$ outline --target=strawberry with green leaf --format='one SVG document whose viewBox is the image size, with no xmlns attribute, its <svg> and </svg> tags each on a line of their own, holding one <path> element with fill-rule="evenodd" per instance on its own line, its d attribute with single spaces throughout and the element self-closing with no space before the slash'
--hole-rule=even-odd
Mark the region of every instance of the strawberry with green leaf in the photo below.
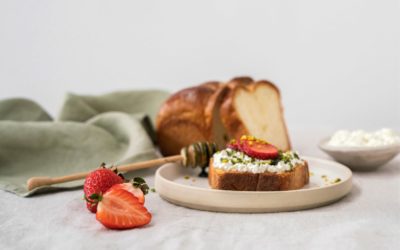
<svg viewBox="0 0 400 250">
<path fill-rule="evenodd" d="M 93 201 L 90 197 L 94 194 L 100 194 L 104 193 L 115 184 L 119 184 L 125 182 L 122 176 L 117 174 L 116 171 L 106 168 L 104 162 L 101 167 L 91 172 L 86 178 L 84 184 L 84 197 L 88 210 L 92 212 L 92 213 L 96 213 L 97 209 L 97 203 Z"/>
</svg>

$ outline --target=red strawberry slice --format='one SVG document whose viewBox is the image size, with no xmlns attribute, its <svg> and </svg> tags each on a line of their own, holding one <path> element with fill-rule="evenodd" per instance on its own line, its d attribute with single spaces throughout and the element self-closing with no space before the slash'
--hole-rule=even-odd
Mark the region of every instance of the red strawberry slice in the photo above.
<svg viewBox="0 0 400 250">
<path fill-rule="evenodd" d="M 101 197 L 97 208 L 96 219 L 100 222 L 106 227 L 112 229 L 127 229 L 131 228 L 138 227 L 148 224 L 151 220 L 152 216 L 148 211 L 139 201 L 134 195 L 127 191 L 123 189 L 111 189 Z"/>
<path fill-rule="evenodd" d="M 96 213 L 97 209 L 97 205 L 96 203 L 88 202 L 87 200 L 86 205 L 87 209 L 91 212 L 94 213 Z"/>
<path fill-rule="evenodd" d="M 84 194 L 87 201 L 87 207 L 90 212 L 96 213 L 97 204 L 88 197 L 95 193 L 99 194 L 104 193 L 115 184 L 123 183 L 123 179 L 114 172 L 112 170 L 102 167 L 91 172 L 86 178 L 84 184 Z"/>
<path fill-rule="evenodd" d="M 241 140 L 240 147 L 241 151 L 242 151 L 249 156 L 254 158 L 266 160 L 267 159 L 274 159 L 278 157 L 279 153 L 278 149 L 274 146 L 270 144 L 261 141 L 253 140 Z"/>
<path fill-rule="evenodd" d="M 236 151 L 240 150 L 239 144 L 237 140 L 234 139 L 232 140 L 227 144 L 227 148 L 229 148 Z"/>
<path fill-rule="evenodd" d="M 109 189 L 109 191 L 115 189 L 123 189 L 129 192 L 135 196 L 138 199 L 139 203 L 144 204 L 145 200 L 145 197 L 143 192 L 140 188 L 136 187 L 134 187 L 133 183 L 120 183 L 122 184 L 117 184 L 113 186 Z"/>
</svg>

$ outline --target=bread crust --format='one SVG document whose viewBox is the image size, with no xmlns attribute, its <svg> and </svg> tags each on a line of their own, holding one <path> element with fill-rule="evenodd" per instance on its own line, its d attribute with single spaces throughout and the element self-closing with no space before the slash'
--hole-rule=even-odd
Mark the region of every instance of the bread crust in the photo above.
<svg viewBox="0 0 400 250">
<path fill-rule="evenodd" d="M 209 168 L 209 177 L 208 175 L 209 185 L 214 189 L 241 191 L 279 191 L 300 189 L 309 183 L 309 176 L 308 163 L 300 164 L 296 165 L 291 171 L 280 173 L 272 173 L 268 172 L 262 173 L 256 173 L 232 171 L 225 171 L 220 169 L 216 169 L 213 165 L 213 161 L 211 158 Z"/>
<path fill-rule="evenodd" d="M 223 123 L 227 133 L 230 138 L 238 138 L 242 135 L 248 134 L 248 131 L 238 115 L 236 111 L 233 103 L 234 99 L 233 98 L 238 88 L 243 88 L 250 83 L 253 82 L 253 79 L 246 77 L 239 78 L 234 78 L 224 86 L 225 90 L 223 98 L 224 100 L 220 108 L 221 119 Z"/>
<path fill-rule="evenodd" d="M 210 116 L 209 107 L 214 105 L 212 100 L 217 100 L 217 98 L 212 96 L 217 95 L 221 85 L 217 82 L 208 82 L 198 86 L 184 89 L 174 94 L 164 103 L 159 112 L 156 120 L 157 138 L 162 155 L 171 155 L 179 153 L 181 148 L 197 141 L 212 141 L 211 126 L 212 119 Z"/>
</svg>

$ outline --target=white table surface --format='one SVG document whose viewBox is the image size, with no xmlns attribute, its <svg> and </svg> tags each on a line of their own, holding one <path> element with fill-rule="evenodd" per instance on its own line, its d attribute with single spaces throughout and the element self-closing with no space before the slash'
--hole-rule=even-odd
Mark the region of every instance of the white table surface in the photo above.
<svg viewBox="0 0 400 250">
<path fill-rule="evenodd" d="M 0 249 L 179 249 L 342 249 L 399 249 L 400 237 L 400 158 L 399 156 L 375 172 L 363 173 L 354 173 L 353 188 L 350 194 L 336 203 L 323 207 L 304 211 L 266 214 L 233 214 L 198 211 L 176 206 L 163 200 L 156 194 L 151 194 L 146 197 L 146 206 L 151 212 L 153 216 L 152 222 L 144 228 L 122 231 L 114 231 L 106 229 L 95 220 L 95 216 L 86 210 L 81 190 L 62 192 L 26 198 L 22 198 L 8 192 L 0 191 Z M 304 155 L 327 158 L 316 146 L 319 139 L 327 135 L 326 132 L 311 130 L 298 130 L 291 133 L 294 148 Z M 146 170 L 148 183 L 153 184 L 152 170 Z"/>
</svg>

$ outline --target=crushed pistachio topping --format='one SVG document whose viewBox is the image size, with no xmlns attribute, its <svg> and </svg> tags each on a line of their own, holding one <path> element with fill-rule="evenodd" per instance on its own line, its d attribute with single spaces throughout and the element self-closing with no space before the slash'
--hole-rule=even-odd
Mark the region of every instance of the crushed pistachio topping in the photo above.
<svg viewBox="0 0 400 250">
<path fill-rule="evenodd" d="M 333 184 L 341 182 L 341 179 L 340 178 L 336 178 L 332 180 L 329 179 L 327 175 L 321 175 L 321 177 L 323 180 L 325 184 L 325 186 L 331 184 Z"/>
<path fill-rule="evenodd" d="M 240 151 L 229 148 L 223 150 L 219 151 L 213 155 L 213 165 L 217 168 L 228 170 L 236 170 L 242 172 L 251 172 L 255 173 L 272 172 L 281 172 L 290 171 L 298 164 L 303 164 L 304 162 L 300 158 L 296 152 L 289 151 L 285 152 L 280 151 L 279 156 L 275 159 L 271 159 L 265 160 L 253 158 Z"/>
<path fill-rule="evenodd" d="M 267 141 L 256 138 L 254 136 L 248 135 L 244 135 L 240 137 L 240 141 L 244 140 L 249 142 L 250 145 L 254 142 L 262 144 L 270 144 Z M 236 143 L 236 140 L 231 140 L 235 142 L 233 143 Z"/>
</svg>

